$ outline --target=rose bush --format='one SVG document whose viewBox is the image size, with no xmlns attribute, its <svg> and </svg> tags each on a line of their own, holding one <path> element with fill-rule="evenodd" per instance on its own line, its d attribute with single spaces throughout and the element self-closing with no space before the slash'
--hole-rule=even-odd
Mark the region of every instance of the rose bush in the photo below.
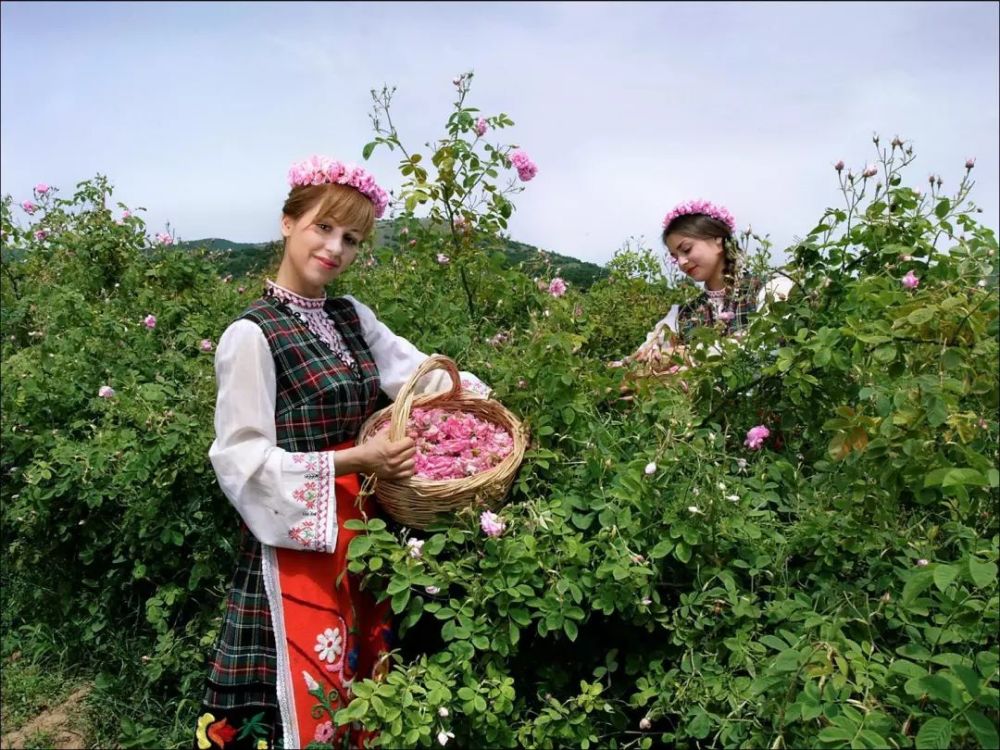
<svg viewBox="0 0 1000 750">
<path fill-rule="evenodd" d="M 643 747 L 671 744 L 726 747 L 995 747 L 998 710 L 997 240 L 968 203 L 973 163 L 955 194 L 921 193 L 903 182 L 913 154 L 902 144 L 879 150 L 876 169 L 837 169 L 844 198 L 790 252 L 794 292 L 761 314 L 741 342 L 691 350 L 693 365 L 682 375 L 636 381 L 632 401 L 619 398 L 629 372 L 606 364 L 632 351 L 671 304 L 693 294 L 638 243 L 622 248 L 609 278 L 581 291 L 500 267 L 490 243 L 505 226 L 519 182 L 498 188 L 499 174 L 546 172 L 492 139 L 511 122 L 505 115 L 484 116 L 466 104 L 471 77 L 459 77 L 457 103 L 426 170 L 388 122 L 388 98 L 378 98 L 376 142 L 402 152 L 401 249 L 368 248 L 339 287 L 373 306 L 387 324 L 425 350 L 443 352 L 483 378 L 530 429 L 531 445 L 507 506 L 494 515 L 473 507 L 417 537 L 378 518 L 355 523 L 369 532 L 351 542 L 351 564 L 377 596 L 391 600 L 400 637 L 395 666 L 384 682 L 359 681 L 353 704 L 332 714 L 319 743 L 352 720 L 380 730 L 384 746 Z M 30 649 L 95 674 L 100 739 L 126 746 L 189 745 L 233 555 L 237 519 L 216 487 L 208 460 L 214 396 L 212 342 L 262 286 L 260 276 L 229 283 L 212 256 L 159 242 L 134 208 L 110 205 L 111 187 L 99 176 L 65 198 L 52 186 L 2 203 L 2 485 L 4 654 Z M 717 342 L 718 331 L 700 329 L 694 342 Z"/>
</svg>

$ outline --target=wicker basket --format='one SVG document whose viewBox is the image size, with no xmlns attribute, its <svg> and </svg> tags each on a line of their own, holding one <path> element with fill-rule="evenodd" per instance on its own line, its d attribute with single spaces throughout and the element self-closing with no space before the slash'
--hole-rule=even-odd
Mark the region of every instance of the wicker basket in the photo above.
<svg viewBox="0 0 1000 750">
<path fill-rule="evenodd" d="M 493 511 L 499 507 L 509 491 L 523 458 L 526 446 L 525 432 L 521 422 L 499 402 L 462 392 L 458 369 L 452 359 L 434 354 L 423 362 L 404 385 L 392 406 L 376 412 L 362 425 L 357 441 L 359 445 L 371 439 L 386 421 L 390 419 L 389 436 L 393 441 L 404 437 L 412 408 L 422 407 L 464 412 L 505 428 L 513 437 L 513 450 L 498 465 L 486 471 L 471 476 L 447 480 L 429 480 L 414 476 L 405 480 L 374 480 L 373 493 L 388 515 L 400 524 L 419 529 L 426 529 L 439 515 L 453 512 L 472 505 L 479 505 Z M 413 391 L 420 378 L 436 369 L 443 369 L 451 376 L 452 386 L 450 391 L 435 394 L 414 396 Z"/>
</svg>

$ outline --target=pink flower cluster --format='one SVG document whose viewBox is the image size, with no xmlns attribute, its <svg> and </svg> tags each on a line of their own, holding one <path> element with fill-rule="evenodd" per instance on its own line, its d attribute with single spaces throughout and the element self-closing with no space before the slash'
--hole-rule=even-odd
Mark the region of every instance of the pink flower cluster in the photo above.
<svg viewBox="0 0 1000 750">
<path fill-rule="evenodd" d="M 563 279 L 559 277 L 553 278 L 548 287 L 548 293 L 557 298 L 563 296 L 567 290 L 567 286 Z"/>
<path fill-rule="evenodd" d="M 355 188 L 369 199 L 373 204 L 376 218 L 381 218 L 389 200 L 388 194 L 375 183 L 374 177 L 361 167 L 347 165 L 324 156 L 314 155 L 307 159 L 293 164 L 290 168 L 288 174 L 289 183 L 294 187 L 327 184 L 340 184 Z"/>
<path fill-rule="evenodd" d="M 416 442 L 415 475 L 421 478 L 433 480 L 448 480 L 474 475 L 493 468 L 513 451 L 513 438 L 504 428 L 464 412 L 448 411 L 438 408 L 430 409 L 414 408 L 407 426 L 407 434 Z"/>
<path fill-rule="evenodd" d="M 525 182 L 530 181 L 537 173 L 538 169 L 536 165 L 526 153 L 520 150 L 516 150 L 511 155 L 511 160 L 518 173 L 519 179 Z"/>
<path fill-rule="evenodd" d="M 747 433 L 745 441 L 745 446 L 752 450 L 758 450 L 762 447 L 765 440 L 769 437 L 770 433 L 769 429 L 763 425 L 759 425 L 750 429 Z"/>
<path fill-rule="evenodd" d="M 164 246 L 168 246 L 173 244 L 173 237 L 169 233 L 165 232 L 160 232 L 155 235 L 156 242 Z"/>
<path fill-rule="evenodd" d="M 726 208 L 704 200 L 696 200 L 682 203 L 674 207 L 664 218 L 663 227 L 667 228 L 672 221 L 679 216 L 693 214 L 703 214 L 725 223 L 731 232 L 736 232 L 736 223 L 734 218 Z"/>
</svg>

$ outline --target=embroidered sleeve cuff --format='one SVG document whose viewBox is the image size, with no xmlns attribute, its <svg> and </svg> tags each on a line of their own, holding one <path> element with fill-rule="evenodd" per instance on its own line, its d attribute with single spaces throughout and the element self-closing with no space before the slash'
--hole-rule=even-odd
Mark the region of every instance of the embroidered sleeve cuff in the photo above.
<svg viewBox="0 0 1000 750">
<path fill-rule="evenodd" d="M 335 549 L 337 533 L 334 460 L 332 452 L 310 452 L 306 453 L 287 453 L 284 458 L 288 465 L 284 471 L 287 497 L 290 504 L 286 535 L 289 543 L 276 545 L 322 552 L 331 552 Z"/>
</svg>

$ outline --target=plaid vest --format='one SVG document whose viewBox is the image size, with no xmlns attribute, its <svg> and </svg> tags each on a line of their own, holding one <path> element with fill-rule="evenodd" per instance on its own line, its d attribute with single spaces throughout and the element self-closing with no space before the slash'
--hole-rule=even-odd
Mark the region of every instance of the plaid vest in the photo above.
<svg viewBox="0 0 1000 750">
<path fill-rule="evenodd" d="M 263 331 L 274 359 L 276 376 L 276 399 L 275 416 L 278 447 L 294 452 L 322 451 L 338 443 L 355 439 L 362 424 L 374 411 L 380 388 L 379 372 L 362 333 L 356 310 L 348 299 L 328 299 L 324 308 L 337 327 L 357 363 L 356 369 L 344 364 L 286 305 L 267 295 L 250 306 L 239 318 L 252 321 Z M 276 648 L 262 572 L 260 542 L 242 525 L 237 565 L 227 600 L 227 606 L 210 671 L 203 709 L 208 711 L 256 707 L 276 707 Z"/>
<path fill-rule="evenodd" d="M 687 341 L 694 329 L 703 326 L 713 327 L 718 322 L 722 327 L 723 335 L 730 335 L 749 326 L 751 315 L 757 311 L 758 299 L 759 294 L 764 285 L 764 280 L 758 277 L 748 277 L 743 278 L 725 299 L 723 310 L 732 312 L 735 316 L 729 321 L 717 320 L 715 308 L 704 291 L 695 298 L 681 307 L 678 313 L 677 326 L 682 337 Z"/>
<path fill-rule="evenodd" d="M 271 297 L 264 297 L 252 305 L 241 317 L 257 324 L 264 333 L 274 359 L 277 385 L 275 415 L 278 446 L 288 451 L 303 452 L 326 450 L 331 446 L 356 437 L 363 422 L 374 412 L 380 384 L 377 368 L 361 332 L 360 322 L 351 301 L 340 298 L 327 300 L 324 307 L 326 314 L 333 320 L 356 361 L 357 369 L 350 367 L 334 354 L 287 306 Z"/>
</svg>

